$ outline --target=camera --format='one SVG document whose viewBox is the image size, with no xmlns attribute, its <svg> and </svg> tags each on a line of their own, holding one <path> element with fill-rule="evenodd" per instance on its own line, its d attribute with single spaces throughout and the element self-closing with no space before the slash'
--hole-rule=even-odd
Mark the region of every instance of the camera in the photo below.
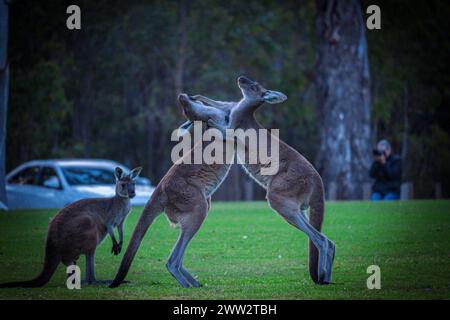
<svg viewBox="0 0 450 320">
<path fill-rule="evenodd" d="M 373 156 L 379 157 L 380 156 L 385 155 L 385 153 L 380 151 L 377 149 L 373 149 Z"/>
</svg>

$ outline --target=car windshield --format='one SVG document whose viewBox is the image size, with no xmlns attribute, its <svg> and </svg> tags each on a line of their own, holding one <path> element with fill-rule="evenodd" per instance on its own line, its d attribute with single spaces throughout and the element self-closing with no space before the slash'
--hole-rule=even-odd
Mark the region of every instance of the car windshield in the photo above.
<svg viewBox="0 0 450 320">
<path fill-rule="evenodd" d="M 62 167 L 63 174 L 67 181 L 71 185 L 110 185 L 115 183 L 114 171 L 104 168 L 93 167 L 77 166 L 79 167 L 71 166 Z"/>
</svg>

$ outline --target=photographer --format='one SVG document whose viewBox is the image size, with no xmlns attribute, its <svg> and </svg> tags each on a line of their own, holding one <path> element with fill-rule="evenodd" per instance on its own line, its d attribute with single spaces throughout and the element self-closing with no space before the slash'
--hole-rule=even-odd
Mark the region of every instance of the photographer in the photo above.
<svg viewBox="0 0 450 320">
<path fill-rule="evenodd" d="M 391 145 L 387 140 L 382 140 L 377 143 L 377 148 L 373 150 L 374 161 L 373 162 L 369 174 L 371 178 L 376 179 L 372 187 L 372 192 L 371 199 L 375 201 L 382 200 L 398 200 L 400 197 L 400 191 L 402 172 L 402 164 L 401 159 L 399 156 L 392 154 Z"/>
</svg>

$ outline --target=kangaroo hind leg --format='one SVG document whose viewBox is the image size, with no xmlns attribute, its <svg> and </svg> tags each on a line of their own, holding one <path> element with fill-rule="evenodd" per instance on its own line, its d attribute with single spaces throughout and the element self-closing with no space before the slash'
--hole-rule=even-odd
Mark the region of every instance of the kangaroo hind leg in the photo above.
<svg viewBox="0 0 450 320">
<path fill-rule="evenodd" d="M 180 284 L 182 286 L 186 288 L 190 286 L 197 287 L 201 286 L 199 282 L 183 267 L 183 260 L 186 248 L 191 240 L 199 229 L 206 216 L 208 206 L 205 198 L 201 203 L 196 205 L 191 212 L 186 212 L 181 215 L 180 220 L 180 229 L 181 229 L 179 237 L 172 251 L 166 264 L 167 269 Z"/>
<path fill-rule="evenodd" d="M 95 274 L 95 252 L 90 252 L 92 253 L 86 254 L 86 276 L 85 280 L 86 284 L 91 285 L 108 284 L 112 283 L 112 280 L 97 280 Z"/>
<path fill-rule="evenodd" d="M 278 213 L 290 224 L 302 231 L 307 235 L 319 252 L 318 267 L 318 283 L 325 284 L 330 277 L 331 270 L 329 270 L 330 262 L 330 258 L 328 253 L 329 247 L 329 242 L 328 238 L 316 229 L 309 223 L 306 211 L 307 207 L 302 206 L 300 210 L 300 204 L 296 200 L 287 198 L 271 193 L 268 196 L 269 205 Z"/>
<path fill-rule="evenodd" d="M 95 284 L 97 281 L 95 275 L 95 254 L 96 253 L 92 252 L 88 254 L 87 253 L 85 257 L 86 267 L 86 273 L 85 280 L 86 284 L 90 284 L 88 285 Z"/>
</svg>

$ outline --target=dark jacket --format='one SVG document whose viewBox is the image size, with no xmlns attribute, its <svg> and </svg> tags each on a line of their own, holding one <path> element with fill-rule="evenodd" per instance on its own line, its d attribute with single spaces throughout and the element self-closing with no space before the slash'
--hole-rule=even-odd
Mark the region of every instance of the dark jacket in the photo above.
<svg viewBox="0 0 450 320">
<path fill-rule="evenodd" d="M 400 190 L 402 173 L 402 162 L 400 157 L 396 155 L 391 154 L 386 160 L 386 162 L 383 166 L 380 162 L 374 161 L 370 169 L 369 174 L 371 178 L 376 179 L 372 187 L 372 192 L 378 192 L 384 195 L 390 192 L 400 194 Z"/>
</svg>

